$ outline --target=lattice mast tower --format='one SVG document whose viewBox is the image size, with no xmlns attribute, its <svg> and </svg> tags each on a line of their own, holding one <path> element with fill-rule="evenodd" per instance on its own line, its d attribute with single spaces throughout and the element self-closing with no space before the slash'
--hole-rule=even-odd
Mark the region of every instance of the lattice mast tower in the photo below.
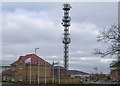
<svg viewBox="0 0 120 86">
<path fill-rule="evenodd" d="M 63 4 L 64 15 L 62 19 L 62 24 L 64 27 L 64 34 L 63 32 L 64 38 L 62 38 L 62 41 L 64 45 L 64 65 L 65 69 L 68 69 L 69 63 L 69 45 L 71 41 L 70 36 L 69 29 L 71 18 L 69 15 L 69 11 L 71 7 L 70 4 Z"/>
</svg>

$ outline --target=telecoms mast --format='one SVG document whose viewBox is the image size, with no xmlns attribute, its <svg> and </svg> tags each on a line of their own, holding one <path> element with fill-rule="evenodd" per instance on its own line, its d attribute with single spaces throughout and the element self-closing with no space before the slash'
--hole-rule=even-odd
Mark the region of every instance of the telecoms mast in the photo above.
<svg viewBox="0 0 120 86">
<path fill-rule="evenodd" d="M 68 69 L 69 63 L 68 64 L 69 60 L 69 45 L 71 41 L 70 36 L 69 29 L 71 18 L 69 15 L 69 11 L 71 7 L 70 4 L 63 4 L 64 15 L 62 19 L 62 24 L 64 27 L 64 35 L 63 33 L 64 37 L 62 40 L 62 41 L 64 45 L 64 65 L 65 69 Z"/>
</svg>

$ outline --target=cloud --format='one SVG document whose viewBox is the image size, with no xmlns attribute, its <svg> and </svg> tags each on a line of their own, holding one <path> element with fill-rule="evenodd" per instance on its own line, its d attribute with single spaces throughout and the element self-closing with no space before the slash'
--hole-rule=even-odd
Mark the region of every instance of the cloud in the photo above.
<svg viewBox="0 0 120 86">
<path fill-rule="evenodd" d="M 19 55 L 26 54 L 26 51 L 30 53 L 30 52 L 34 53 L 34 50 L 35 47 L 38 46 L 40 47 L 40 51 L 44 53 L 43 54 L 47 56 L 48 55 L 54 55 L 55 51 L 57 51 L 57 46 L 60 46 L 59 40 L 59 38 L 61 43 L 61 38 L 62 34 L 60 33 L 62 33 L 60 29 L 55 29 L 59 27 L 59 25 L 55 25 L 55 23 L 49 19 L 47 12 L 42 12 L 44 11 L 37 12 L 29 11 L 22 9 L 16 9 L 15 11 L 11 12 L 4 12 L 3 19 L 3 52 L 3 57 L 9 58 L 5 56 L 7 55 L 5 54 L 10 54 L 14 53 L 14 55 Z M 16 58 L 15 56 L 12 58 Z M 48 53 L 48 54 L 46 53 L 47 51 Z M 33 50 L 29 50 L 32 49 L 33 49 Z M 22 53 L 23 52 L 25 53 Z"/>
<path fill-rule="evenodd" d="M 103 28 L 104 27 L 108 26 L 114 23 L 117 23 L 118 15 L 117 16 L 118 12 L 118 6 L 117 8 L 118 3 L 114 2 L 105 2 L 107 3 L 103 2 L 98 2 L 100 3 L 96 2 L 90 2 L 88 3 L 82 2 L 80 3 L 72 3 L 72 7 L 71 14 L 73 23 L 74 22 L 89 22 L 94 23 L 98 26 Z M 110 9 L 113 11 L 108 11 L 108 9 Z M 112 12 L 114 13 L 111 13 Z"/>
<path fill-rule="evenodd" d="M 70 69 L 76 69 L 88 72 L 89 73 L 94 73 L 95 72 L 94 68 L 97 67 L 98 70 L 97 71 L 99 74 L 102 70 L 104 73 L 108 73 L 110 71 L 109 64 L 111 62 L 107 62 L 109 59 L 106 59 L 106 62 L 103 60 L 102 61 L 100 57 L 79 57 L 81 58 L 73 57 L 75 58 L 71 58 L 70 61 Z"/>
<path fill-rule="evenodd" d="M 43 35 L 43 38 L 44 39 L 48 39 L 48 37 L 52 37 L 51 38 L 56 35 L 57 37 L 57 30 L 52 29 L 56 27 L 55 26 L 54 23 L 47 18 L 46 18 L 47 13 L 41 12 L 35 13 L 37 12 L 31 12 L 33 11 L 29 12 L 30 11 L 26 12 L 27 11 L 22 9 L 22 10 L 17 9 L 15 12 L 11 13 L 5 13 L 5 15 L 3 17 L 3 38 L 4 36 L 3 42 L 7 41 L 10 42 L 15 42 L 13 43 L 18 42 L 18 43 L 21 42 L 29 42 L 33 41 L 34 42 L 36 40 L 42 40 L 42 39 L 38 39 L 38 38 L 40 36 L 42 38 Z M 48 31 L 49 33 L 46 32 Z M 55 34 L 50 34 L 53 33 Z M 18 39 L 20 40 L 15 40 Z M 34 37 L 33 35 L 34 33 Z M 42 34 L 46 34 L 44 35 Z M 7 31 L 8 30 L 10 31 Z"/>
</svg>

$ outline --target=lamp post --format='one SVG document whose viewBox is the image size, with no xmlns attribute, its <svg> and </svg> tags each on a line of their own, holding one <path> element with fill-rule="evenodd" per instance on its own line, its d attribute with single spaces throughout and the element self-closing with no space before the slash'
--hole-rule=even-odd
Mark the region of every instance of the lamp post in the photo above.
<svg viewBox="0 0 120 86">
<path fill-rule="evenodd" d="M 97 73 L 97 67 L 94 67 L 95 73 L 96 75 Z"/>
<path fill-rule="evenodd" d="M 39 74 L 40 76 L 39 71 L 39 63 L 37 63 L 38 69 L 38 78 L 37 76 L 38 80 L 38 85 L 39 83 Z M 37 52 L 37 49 L 39 49 L 39 48 L 35 48 L 35 56 Z M 37 68 L 37 67 L 36 66 L 36 68 Z"/>
<path fill-rule="evenodd" d="M 47 80 L 46 79 L 46 61 L 45 59 L 44 66 L 44 81 L 45 85 Z"/>
<path fill-rule="evenodd" d="M 60 61 L 59 64 L 59 85 L 60 83 L 60 74 L 61 76 L 60 71 Z"/>
<path fill-rule="evenodd" d="M 37 52 L 38 51 L 36 50 L 40 48 L 35 48 L 35 56 Z"/>
</svg>

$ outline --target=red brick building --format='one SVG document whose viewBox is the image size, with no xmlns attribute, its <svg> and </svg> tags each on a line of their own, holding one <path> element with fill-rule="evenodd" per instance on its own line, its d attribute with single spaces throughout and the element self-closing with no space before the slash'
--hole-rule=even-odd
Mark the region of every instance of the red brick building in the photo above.
<svg viewBox="0 0 120 86">
<path fill-rule="evenodd" d="M 43 59 L 34 54 L 27 54 L 29 55 L 21 56 L 20 55 L 19 59 L 11 64 L 11 69 L 9 70 L 3 71 L 3 80 L 5 76 L 6 77 L 8 78 L 5 80 L 9 80 L 17 82 L 37 83 L 39 82 L 40 83 L 49 83 L 51 81 L 52 77 L 52 75 L 51 64 L 46 61 Z M 31 59 L 31 61 L 27 63 L 25 62 L 29 59 Z"/>
<path fill-rule="evenodd" d="M 120 81 L 120 61 L 116 61 L 114 62 L 110 65 L 111 71 L 111 79 L 114 81 Z"/>
</svg>

